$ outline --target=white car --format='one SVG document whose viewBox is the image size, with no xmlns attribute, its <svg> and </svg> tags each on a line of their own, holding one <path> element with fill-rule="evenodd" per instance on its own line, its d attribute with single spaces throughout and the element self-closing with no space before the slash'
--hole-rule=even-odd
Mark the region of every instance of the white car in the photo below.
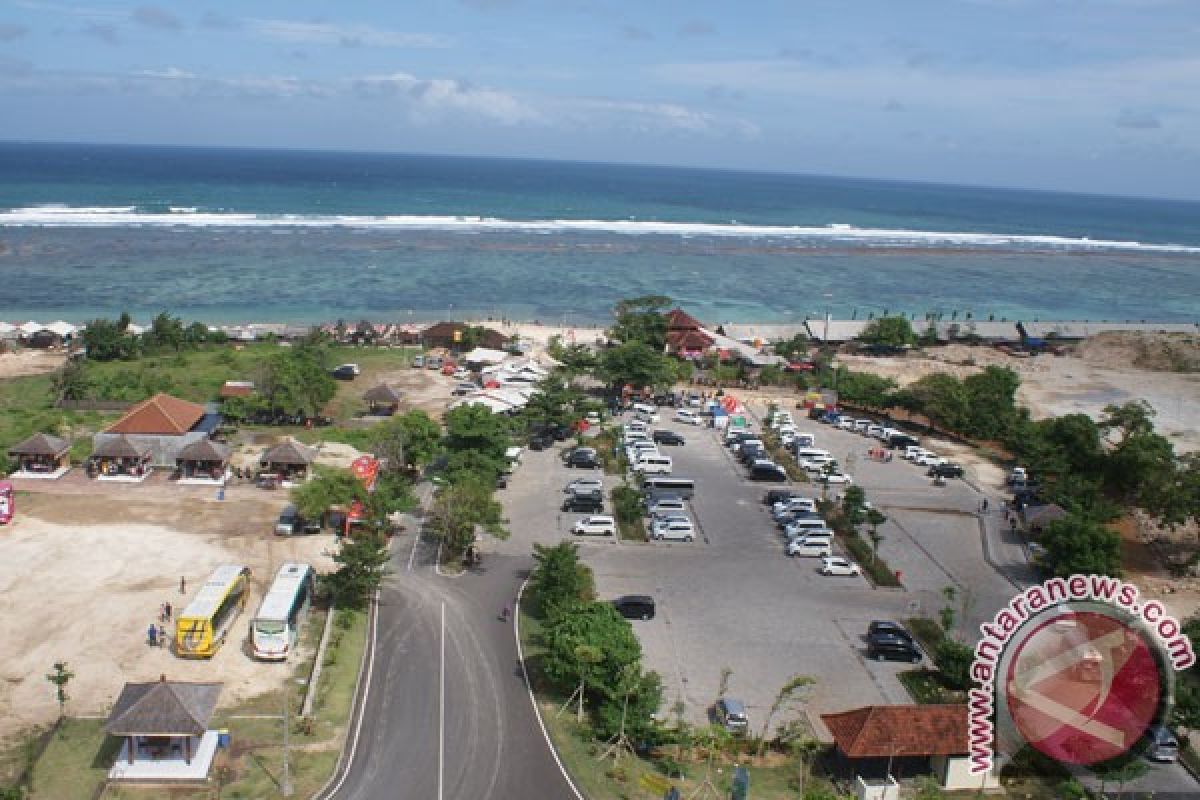
<svg viewBox="0 0 1200 800">
<path fill-rule="evenodd" d="M 907 445 L 901 455 L 901 457 L 906 460 L 911 460 L 922 452 L 923 452 L 923 448 L 918 445 Z"/>
<path fill-rule="evenodd" d="M 686 512 L 686 502 L 681 498 L 664 498 L 654 501 L 648 508 L 647 511 L 651 516 L 665 515 L 671 513 L 681 513 Z"/>
<path fill-rule="evenodd" d="M 688 409 L 678 409 L 673 416 L 674 421 L 692 425 L 700 425 L 701 419 L 697 413 Z"/>
<path fill-rule="evenodd" d="M 828 536 L 809 536 L 805 537 L 799 537 L 788 542 L 785 552 L 790 557 L 792 557 L 806 553 L 813 548 L 819 546 L 823 546 L 827 548 L 832 552 L 832 538 Z"/>
<path fill-rule="evenodd" d="M 840 484 L 843 485 L 849 485 L 853 483 L 852 476 L 842 473 L 821 474 L 817 478 L 818 482 L 824 483 L 830 485 Z"/>
<path fill-rule="evenodd" d="M 855 563 L 843 557 L 835 556 L 825 556 L 819 571 L 821 575 L 843 576 L 854 576 L 861 575 L 861 568 Z"/>
<path fill-rule="evenodd" d="M 664 475 L 670 475 L 673 470 L 673 462 L 670 456 L 666 456 L 655 453 L 646 453 L 640 455 L 637 460 L 633 463 L 632 470 L 647 475 L 659 474 Z"/>
<path fill-rule="evenodd" d="M 600 479 L 586 478 L 581 478 L 572 481 L 566 485 L 563 491 L 566 493 L 577 494 L 583 494 L 602 493 L 604 488 L 603 483 Z"/>
<path fill-rule="evenodd" d="M 833 532 L 827 525 L 825 521 L 819 518 L 809 518 L 792 522 L 784 526 L 784 536 L 789 540 L 800 538 L 810 534 L 815 534 L 819 536 L 832 536 Z"/>
<path fill-rule="evenodd" d="M 856 420 L 848 418 L 844 418 L 839 421 L 838 426 L 841 429 L 851 431 L 855 431 Z"/>
<path fill-rule="evenodd" d="M 816 474 L 822 472 L 828 464 L 833 463 L 835 459 L 824 457 L 812 457 L 800 461 L 798 465 L 807 472 Z"/>
<path fill-rule="evenodd" d="M 650 534 L 652 539 L 691 542 L 695 540 L 695 529 L 693 523 L 686 519 L 669 519 L 653 523 Z"/>
<path fill-rule="evenodd" d="M 777 515 L 787 513 L 791 511 L 799 511 L 816 512 L 816 502 L 814 499 L 805 497 L 794 497 L 790 500 L 777 502 L 772 506 L 772 513 Z"/>
<path fill-rule="evenodd" d="M 946 461 L 946 459 L 933 452 L 927 451 L 914 459 L 914 464 L 915 463 L 921 466 L 931 467 Z"/>
<path fill-rule="evenodd" d="M 614 517 L 602 515 L 584 517 L 578 520 L 570 531 L 576 535 L 589 535 L 616 536 L 617 528 Z"/>
<path fill-rule="evenodd" d="M 471 371 L 464 367 L 460 367 L 455 370 L 452 377 L 458 380 L 468 380 L 471 376 Z"/>
</svg>

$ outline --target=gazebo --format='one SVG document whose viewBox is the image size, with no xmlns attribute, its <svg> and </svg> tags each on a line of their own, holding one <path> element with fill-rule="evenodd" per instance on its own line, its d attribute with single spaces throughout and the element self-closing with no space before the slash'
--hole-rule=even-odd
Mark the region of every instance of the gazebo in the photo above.
<svg viewBox="0 0 1200 800">
<path fill-rule="evenodd" d="M 109 775 L 110 780 L 139 781 L 202 781 L 206 779 L 218 744 L 218 732 L 207 727 L 217 703 L 222 684 L 167 681 L 164 674 L 157 682 L 125 684 L 105 725 L 105 733 L 125 739 Z"/>
<path fill-rule="evenodd" d="M 363 395 L 363 399 L 370 405 L 370 414 L 388 416 L 395 414 L 399 407 L 402 397 L 401 393 L 396 389 L 385 384 L 380 384 L 368 390 Z"/>
<path fill-rule="evenodd" d="M 128 482 L 141 482 L 149 475 L 152 455 L 152 448 L 147 444 L 137 444 L 126 435 L 118 435 L 98 442 L 89 461 L 89 473 L 93 473 L 101 480 Z"/>
<path fill-rule="evenodd" d="M 226 480 L 231 453 L 231 449 L 225 445 L 206 438 L 197 440 L 183 447 L 176 455 L 176 466 L 179 482 L 186 484 L 220 485 Z"/>
<path fill-rule="evenodd" d="M 70 469 L 69 457 L 70 443 L 58 437 L 44 433 L 37 433 L 10 448 L 7 453 L 17 461 L 17 477 L 49 479 L 58 479 Z"/>
<path fill-rule="evenodd" d="M 308 479 L 310 468 L 317 456 L 314 450 L 292 439 L 287 439 L 265 451 L 260 460 L 261 472 L 271 475 L 278 475 L 285 485 L 304 482 Z"/>
</svg>

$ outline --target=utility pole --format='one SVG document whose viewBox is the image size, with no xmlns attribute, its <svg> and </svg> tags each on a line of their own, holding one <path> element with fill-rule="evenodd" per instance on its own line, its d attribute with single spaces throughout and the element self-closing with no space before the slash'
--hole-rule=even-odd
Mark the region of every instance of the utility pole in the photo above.
<svg viewBox="0 0 1200 800">
<path fill-rule="evenodd" d="M 281 785 L 281 794 L 285 797 L 290 797 L 295 793 L 290 779 L 289 756 L 290 715 L 288 691 L 288 681 L 285 674 L 284 680 L 283 703 L 283 751 Z"/>
</svg>

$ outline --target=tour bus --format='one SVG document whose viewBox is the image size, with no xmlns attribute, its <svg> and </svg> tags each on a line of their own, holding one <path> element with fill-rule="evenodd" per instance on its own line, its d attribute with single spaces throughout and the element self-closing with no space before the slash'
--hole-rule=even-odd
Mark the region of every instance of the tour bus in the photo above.
<svg viewBox="0 0 1200 800">
<path fill-rule="evenodd" d="M 15 513 L 14 492 L 13 484 L 9 481 L 0 481 L 0 524 L 6 524 L 10 523 Z"/>
<path fill-rule="evenodd" d="M 313 587 L 313 569 L 307 564 L 287 561 L 280 568 L 251 623 L 250 634 L 253 657 L 262 660 L 286 660 L 298 640 L 301 624 L 310 604 Z"/>
<path fill-rule="evenodd" d="M 685 498 L 691 498 L 695 491 L 695 481 L 690 478 L 659 474 L 649 474 L 644 476 L 642 483 L 643 490 L 646 494 L 655 493 L 669 493 Z"/>
<path fill-rule="evenodd" d="M 248 590 L 249 568 L 241 565 L 223 565 L 216 568 L 180 615 L 176 624 L 176 654 L 182 657 L 199 658 L 211 658 L 224 642 L 231 628 L 245 605 Z"/>
</svg>

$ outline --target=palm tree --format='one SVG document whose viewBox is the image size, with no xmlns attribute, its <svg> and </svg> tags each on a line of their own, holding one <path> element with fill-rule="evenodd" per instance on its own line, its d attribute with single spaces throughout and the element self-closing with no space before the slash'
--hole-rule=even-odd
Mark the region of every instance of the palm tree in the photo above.
<svg viewBox="0 0 1200 800">
<path fill-rule="evenodd" d="M 872 508 L 867 511 L 866 517 L 866 521 L 869 527 L 868 535 L 872 545 L 872 564 L 874 564 L 878 554 L 878 547 L 884 537 L 878 531 L 878 527 L 887 521 L 888 517 L 876 509 Z"/>
</svg>

